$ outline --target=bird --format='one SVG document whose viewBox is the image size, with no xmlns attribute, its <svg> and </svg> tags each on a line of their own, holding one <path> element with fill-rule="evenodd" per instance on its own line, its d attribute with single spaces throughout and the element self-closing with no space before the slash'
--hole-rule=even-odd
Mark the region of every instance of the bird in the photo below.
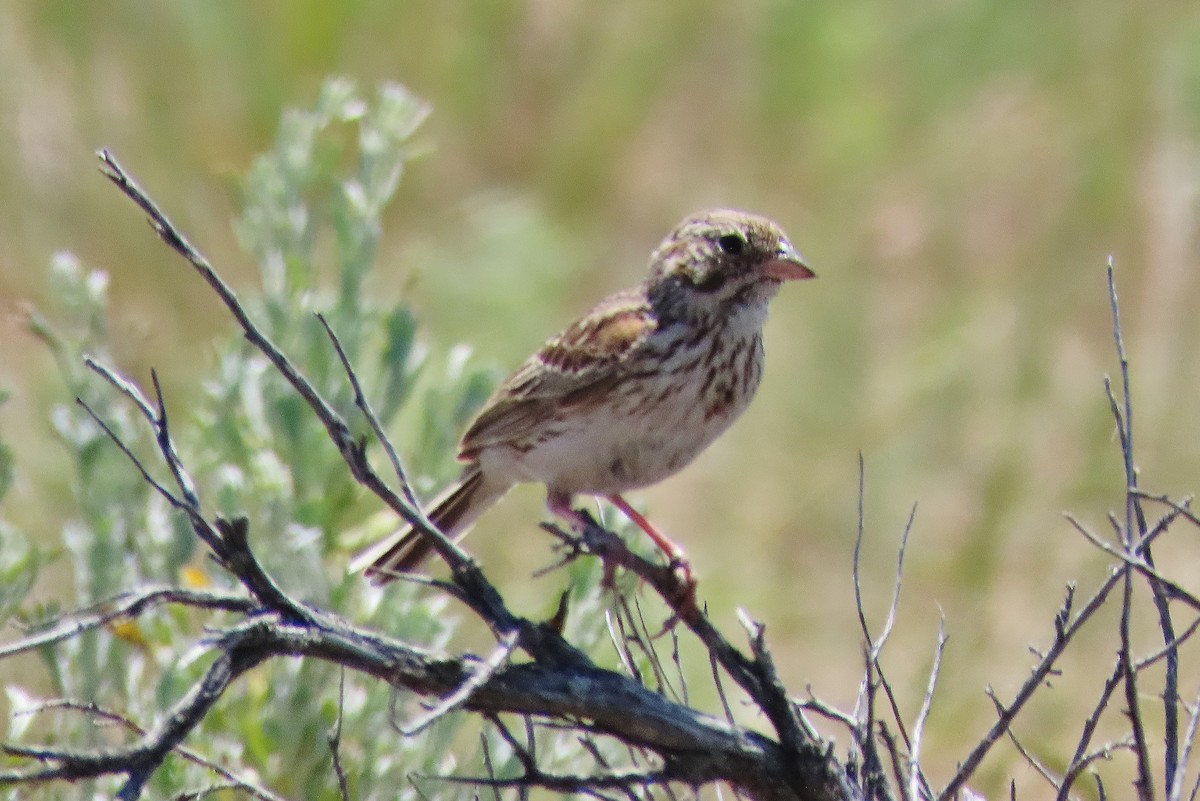
<svg viewBox="0 0 1200 801">
<path fill-rule="evenodd" d="M 521 482 L 545 484 L 548 512 L 582 530 L 591 520 L 571 506 L 576 495 L 605 497 L 644 531 L 673 564 L 690 573 L 684 552 L 624 500 L 622 493 L 656 484 L 687 466 L 744 412 L 760 384 L 764 362 L 763 331 L 769 302 L 784 283 L 816 276 L 777 223 L 764 216 L 739 210 L 718 208 L 701 211 L 684 218 L 650 255 L 648 272 L 640 285 L 614 293 L 549 340 L 497 387 L 462 436 L 457 457 L 465 465 L 459 477 L 428 504 L 427 516 L 447 538 L 463 538 L 480 515 Z M 408 526 L 368 547 L 352 560 L 350 569 L 381 585 L 417 569 L 434 549 L 431 539 Z"/>
</svg>

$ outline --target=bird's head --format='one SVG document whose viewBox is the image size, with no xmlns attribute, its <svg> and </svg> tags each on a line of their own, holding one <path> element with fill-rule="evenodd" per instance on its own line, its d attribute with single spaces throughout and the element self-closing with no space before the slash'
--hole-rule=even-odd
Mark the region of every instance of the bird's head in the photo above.
<svg viewBox="0 0 1200 801">
<path fill-rule="evenodd" d="M 783 282 L 811 278 L 815 275 L 778 225 L 766 217 L 736 210 L 714 209 L 694 214 L 683 220 L 664 240 L 651 256 L 647 286 L 650 296 L 681 303 L 694 310 L 717 310 L 732 303 L 744 303 L 751 306 L 765 305 Z"/>
</svg>

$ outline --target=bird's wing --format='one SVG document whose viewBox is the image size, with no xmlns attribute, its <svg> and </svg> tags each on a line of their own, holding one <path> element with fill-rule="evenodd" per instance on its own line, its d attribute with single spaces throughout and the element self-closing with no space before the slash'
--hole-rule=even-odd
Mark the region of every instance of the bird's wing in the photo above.
<svg viewBox="0 0 1200 801">
<path fill-rule="evenodd" d="M 655 319 L 640 292 L 630 290 L 612 295 L 547 343 L 510 376 L 495 392 L 469 427 L 460 444 L 460 459 L 473 460 L 481 449 L 497 445 L 532 443 L 540 427 L 564 409 L 586 406 L 601 401 L 620 378 L 620 365 L 655 329 Z"/>
</svg>

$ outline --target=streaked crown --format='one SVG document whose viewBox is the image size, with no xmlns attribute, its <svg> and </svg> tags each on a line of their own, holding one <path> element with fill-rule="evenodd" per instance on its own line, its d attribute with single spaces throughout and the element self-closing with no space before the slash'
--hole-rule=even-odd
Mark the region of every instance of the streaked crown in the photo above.
<svg viewBox="0 0 1200 801">
<path fill-rule="evenodd" d="M 698 294 L 714 297 L 731 297 L 744 291 L 748 285 L 765 284 L 764 290 L 774 290 L 782 281 L 813 277 L 812 273 L 780 227 L 773 221 L 763 216 L 731 209 L 710 209 L 687 217 L 664 240 L 651 256 L 648 288 L 665 283 L 679 285 Z"/>
</svg>

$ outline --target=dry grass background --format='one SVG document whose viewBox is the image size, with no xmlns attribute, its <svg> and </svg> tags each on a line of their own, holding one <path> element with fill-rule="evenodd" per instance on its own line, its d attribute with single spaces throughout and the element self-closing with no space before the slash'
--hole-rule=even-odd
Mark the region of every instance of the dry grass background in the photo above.
<svg viewBox="0 0 1200 801">
<path fill-rule="evenodd" d="M 1045 638 L 1065 581 L 1094 586 L 1105 566 L 1059 516 L 1065 508 L 1098 525 L 1121 500 L 1120 461 L 1100 378 L 1115 369 L 1103 270 L 1108 253 L 1116 259 L 1135 383 L 1137 452 L 1148 490 L 1182 494 L 1200 488 L 1197 233 L 1200 198 L 1200 11 L 1192 4 L 965 2 L 909 7 L 879 1 L 718 3 L 438 2 L 86 3 L 7 0 L 0 16 L 0 383 L 15 395 L 0 411 L 0 428 L 18 450 L 18 483 L 3 512 L 39 536 L 54 537 L 68 512 L 54 503 L 65 490 L 43 412 L 56 390 L 49 358 L 23 330 L 22 304 L 43 297 L 50 254 L 65 247 L 111 275 L 120 364 L 139 376 L 158 365 L 173 387 L 187 387 L 190 367 L 211 358 L 205 340 L 230 326 L 95 172 L 92 150 L 110 146 L 235 283 L 253 274 L 228 225 L 237 204 L 236 178 L 271 140 L 281 108 L 309 104 L 326 74 L 402 82 L 433 103 L 425 159 L 406 176 L 379 261 L 378 290 L 413 306 L 434 349 L 464 341 L 505 369 L 600 295 L 639 279 L 648 251 L 682 214 L 711 203 L 745 206 L 778 218 L 817 269 L 821 280 L 790 289 L 774 305 L 763 394 L 744 420 L 686 473 L 643 494 L 657 522 L 687 543 L 713 615 L 731 626 L 739 604 L 766 622 L 786 679 L 839 702 L 851 698 L 859 654 L 849 581 L 858 451 L 867 461 L 868 598 L 883 615 L 897 539 L 912 502 L 918 506 L 892 675 L 917 708 L 940 611 L 951 637 L 927 752 L 947 772 L 992 718 L 986 683 L 1003 693 L 1025 678 L 1028 644 Z M 1115 647 L 1099 630 L 1022 732 L 1053 764 L 1088 706 Z M 544 555 L 536 491 L 517 494 L 476 537 L 479 555 L 517 584 Z M 1183 583 L 1200 584 L 1199 548 L 1180 536 L 1165 557 Z M 1038 787 L 1009 754 L 992 760 L 981 788 L 999 795 L 1011 772 Z M 486 533 L 524 527 L 530 537 L 513 546 Z M 1200 678 L 1185 665 L 1182 694 L 1193 693 Z M 525 603 L 542 603 L 535 583 Z"/>
</svg>

